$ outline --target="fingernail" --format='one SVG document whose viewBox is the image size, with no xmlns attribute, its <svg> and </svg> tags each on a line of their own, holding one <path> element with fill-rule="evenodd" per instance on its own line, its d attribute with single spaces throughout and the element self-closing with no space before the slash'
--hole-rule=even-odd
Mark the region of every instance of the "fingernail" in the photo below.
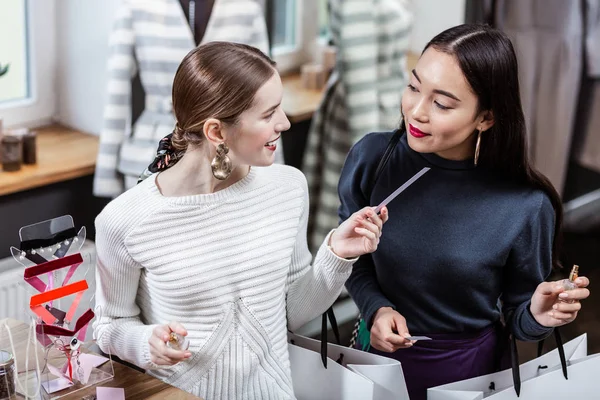
<svg viewBox="0 0 600 400">
<path fill-rule="evenodd" d="M 555 310 L 557 310 L 558 306 L 559 305 L 554 304 L 552 308 Z"/>
<path fill-rule="evenodd" d="M 192 354 L 190 352 L 186 352 L 185 354 L 185 358 L 187 358 L 191 357 Z"/>
<path fill-rule="evenodd" d="M 562 292 L 564 293 L 560 293 L 559 296 L 559 297 L 565 299 L 563 298 L 568 298 L 569 296 L 567 292 Z"/>
<path fill-rule="evenodd" d="M 554 288 L 554 290 L 558 290 L 562 289 L 562 286 L 560 285 L 556 285 Z"/>
<path fill-rule="evenodd" d="M 550 317 L 554 317 L 554 313 L 553 312 L 549 312 L 548 314 Z"/>
</svg>

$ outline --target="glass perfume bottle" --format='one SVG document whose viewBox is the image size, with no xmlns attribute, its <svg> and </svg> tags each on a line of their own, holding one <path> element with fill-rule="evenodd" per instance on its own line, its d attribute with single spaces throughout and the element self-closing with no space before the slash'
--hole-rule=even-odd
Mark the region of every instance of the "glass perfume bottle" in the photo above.
<svg viewBox="0 0 600 400">
<path fill-rule="evenodd" d="M 185 337 L 175 332 L 171 332 L 170 335 L 169 339 L 167 343 L 167 346 L 176 350 L 180 350 L 183 351 L 188 350 L 189 346 L 189 340 Z"/>
<path fill-rule="evenodd" d="M 572 290 L 578 288 L 577 283 L 576 285 L 575 281 L 578 277 L 578 273 L 579 267 L 578 265 L 574 265 L 569 275 L 569 279 L 564 279 L 561 281 L 562 285 L 566 292 L 567 291 Z M 570 303 L 574 301 L 572 300 L 564 300 L 565 302 L 569 302 Z"/>
</svg>

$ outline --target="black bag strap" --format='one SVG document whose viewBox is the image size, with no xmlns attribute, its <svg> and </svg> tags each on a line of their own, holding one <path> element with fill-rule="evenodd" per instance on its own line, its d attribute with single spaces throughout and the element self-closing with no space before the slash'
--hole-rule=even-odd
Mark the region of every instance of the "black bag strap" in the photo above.
<svg viewBox="0 0 600 400">
<path fill-rule="evenodd" d="M 375 186 L 376 182 L 379 178 L 383 170 L 388 162 L 398 143 L 403 133 L 404 129 L 403 130 L 404 124 L 403 121 L 399 129 L 395 130 L 383 154 L 372 178 L 370 182 L 369 190 L 368 191 L 370 196 Z"/>
<path fill-rule="evenodd" d="M 560 331 L 558 327 L 556 327 L 553 332 L 555 339 L 563 373 L 563 375 L 568 381 L 567 362 L 565 354 L 562 337 Z M 538 342 L 537 357 L 540 357 L 543 353 L 543 348 L 545 340 L 543 339 Z M 537 366 L 541 369 L 547 368 L 547 366 Z"/>
<path fill-rule="evenodd" d="M 321 346 L 320 350 L 322 362 L 324 367 L 327 368 L 327 350 L 328 338 L 327 319 L 329 319 L 330 324 L 336 340 L 337 344 L 340 344 L 340 337 L 339 330 L 336 318 L 334 313 L 333 306 L 330 306 L 326 312 L 322 314 L 321 337 Z M 341 355 L 337 362 L 341 364 L 343 355 Z"/>
<path fill-rule="evenodd" d="M 511 366 L 515 391 L 518 397 L 520 396 L 521 384 L 518 354 L 516 339 L 514 335 L 510 332 L 509 334 L 510 338 L 510 350 Z M 564 377 L 568 380 L 567 365 L 562 338 L 558 328 L 554 328 L 554 332 L 553 332 L 556 342 L 558 352 Z M 513 312 L 512 310 L 507 314 L 506 329 L 508 330 L 513 318 Z M 544 340 L 540 340 L 538 343 L 538 348 L 537 357 L 541 357 L 543 350 Z M 547 368 L 547 366 L 540 366 L 537 368 Z"/>
</svg>

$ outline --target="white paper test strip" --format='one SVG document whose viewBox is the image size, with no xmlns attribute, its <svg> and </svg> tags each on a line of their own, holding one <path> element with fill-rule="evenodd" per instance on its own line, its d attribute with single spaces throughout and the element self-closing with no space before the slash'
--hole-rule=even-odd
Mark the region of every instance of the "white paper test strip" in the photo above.
<svg viewBox="0 0 600 400">
<path fill-rule="evenodd" d="M 410 336 L 405 338 L 412 341 L 427 340 L 433 340 L 429 337 L 425 336 Z"/>
<path fill-rule="evenodd" d="M 383 207 L 390 203 L 391 201 L 412 184 L 428 171 L 431 169 L 429 167 L 425 167 L 422 169 L 397 189 L 377 206 L 375 210 L 376 213 L 379 213 Z"/>
</svg>

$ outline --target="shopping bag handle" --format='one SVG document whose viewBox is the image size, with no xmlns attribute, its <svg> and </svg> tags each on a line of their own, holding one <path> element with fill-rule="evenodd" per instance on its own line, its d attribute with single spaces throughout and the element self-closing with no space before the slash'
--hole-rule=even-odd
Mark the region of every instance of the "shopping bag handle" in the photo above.
<svg viewBox="0 0 600 400">
<path fill-rule="evenodd" d="M 334 313 L 333 306 L 330 306 L 326 312 L 322 314 L 321 339 L 321 347 L 320 351 L 321 355 L 321 359 L 324 367 L 327 368 L 327 350 L 328 338 L 327 319 L 329 319 L 330 324 L 336 340 L 337 344 L 341 344 L 340 341 L 340 336 L 337 321 Z M 341 363 L 343 359 L 343 354 L 336 362 Z"/>
<path fill-rule="evenodd" d="M 519 366 L 517 345 L 515 336 L 509 330 L 510 344 L 511 366 L 515 391 L 518 398 L 520 395 L 521 386 L 520 371 Z M 568 380 L 567 365 L 562 338 L 558 328 L 554 328 L 554 332 L 553 332 L 556 342 L 564 378 Z M 513 312 L 512 310 L 507 313 L 506 326 L 508 328 L 513 317 Z M 544 340 L 541 340 L 538 344 L 538 358 L 542 355 Z"/>
<path fill-rule="evenodd" d="M 564 350 L 563 342 L 558 326 L 554 330 L 554 334 L 557 345 L 557 349 L 559 354 L 563 375 L 568 381 L 567 362 Z M 537 357 L 539 358 L 543 352 L 543 348 L 545 340 L 543 339 L 538 342 Z M 543 368 L 541 365 L 539 368 Z"/>
</svg>

